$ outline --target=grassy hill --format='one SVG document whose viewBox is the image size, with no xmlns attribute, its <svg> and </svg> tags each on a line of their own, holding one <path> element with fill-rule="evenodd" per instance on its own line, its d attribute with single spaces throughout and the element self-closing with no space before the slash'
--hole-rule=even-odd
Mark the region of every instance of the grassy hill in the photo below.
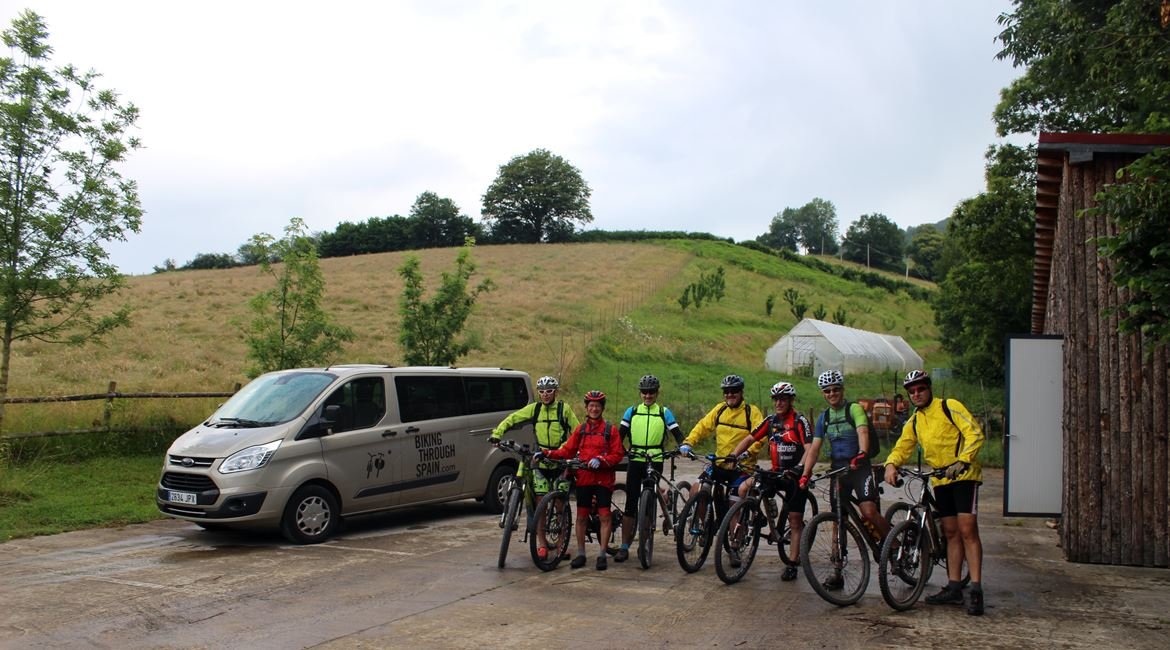
<svg viewBox="0 0 1170 650">
<path fill-rule="evenodd" d="M 673 240 L 660 242 L 479 246 L 472 252 L 481 276 L 490 277 L 498 288 L 481 297 L 468 327 L 482 345 L 460 364 L 502 366 L 561 376 L 570 398 L 590 388 L 602 388 L 620 405 L 635 402 L 637 378 L 648 372 L 664 381 L 663 401 L 676 410 L 686 426 L 719 399 L 718 381 L 732 371 L 748 378 L 748 400 L 767 407 L 767 387 L 781 378 L 763 368 L 763 352 L 796 322 L 782 296 L 787 287 L 797 289 L 813 311 L 822 303 L 829 314 L 843 306 L 851 326 L 901 335 L 933 366 L 944 365 L 930 306 L 903 293 L 893 294 L 760 252 L 718 241 Z M 115 302 L 127 302 L 135 309 L 132 326 L 115 332 L 104 345 L 72 348 L 35 342 L 18 345 L 13 356 L 10 396 L 99 393 L 113 380 L 119 391 L 226 391 L 245 379 L 246 349 L 238 324 L 248 318 L 247 300 L 273 283 L 255 267 L 222 270 L 184 271 L 129 278 L 129 287 Z M 327 284 L 326 309 L 358 334 L 338 362 L 401 363 L 397 341 L 398 301 L 403 284 L 397 272 L 407 254 L 418 254 L 430 287 L 453 264 L 456 248 L 320 260 Z M 58 405 L 10 405 L 5 426 L 7 432 L 89 426 L 101 416 L 101 401 Z M 114 423 L 171 423 L 185 428 L 208 414 L 220 400 L 156 400 L 118 401 Z M 677 301 L 685 286 L 722 265 L 726 273 L 726 294 L 722 301 L 683 311 Z M 895 389 L 893 376 L 849 378 L 852 397 L 888 395 Z M 821 405 L 812 378 L 797 377 L 799 409 Z M 770 293 L 777 302 L 770 318 L 764 311 Z"/>
</svg>

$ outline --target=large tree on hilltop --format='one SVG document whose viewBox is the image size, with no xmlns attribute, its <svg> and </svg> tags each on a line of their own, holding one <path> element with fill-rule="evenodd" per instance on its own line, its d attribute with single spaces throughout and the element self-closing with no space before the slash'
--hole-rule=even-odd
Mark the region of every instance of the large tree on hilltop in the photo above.
<svg viewBox="0 0 1170 650">
<path fill-rule="evenodd" d="M 470 218 L 462 214 L 457 205 L 452 199 L 441 197 L 433 192 L 427 191 L 419 195 L 412 207 L 409 215 L 412 247 L 417 248 L 446 247 L 461 246 L 468 237 L 475 237 L 477 233 L 476 225 Z"/>
<path fill-rule="evenodd" d="M 1002 50 L 997 56 L 1025 69 L 1024 74 L 1004 90 L 994 115 L 999 134 L 1075 131 L 1170 133 L 1170 2 L 1153 0 L 1016 0 L 1015 11 L 1000 17 Z M 1163 151 L 1141 158 L 1119 174 L 1130 182 L 1111 184 L 1096 197 L 1102 213 L 1111 218 L 1117 234 L 1098 241 L 1102 255 L 1114 261 L 1113 281 L 1128 289 L 1118 310 L 1120 330 L 1139 332 L 1155 341 L 1170 342 L 1170 254 L 1170 162 L 1170 153 Z"/>
<path fill-rule="evenodd" d="M 576 223 L 586 224 L 594 221 L 589 206 L 591 190 L 578 169 L 561 157 L 543 149 L 537 149 L 525 155 L 515 157 L 500 167 L 498 175 L 483 196 L 482 216 L 491 224 L 491 240 L 499 242 L 521 242 L 564 241 L 572 237 Z"/>
<path fill-rule="evenodd" d="M 902 231 L 896 224 L 883 214 L 877 213 L 868 215 L 863 215 L 848 228 L 842 244 L 842 258 L 862 264 L 890 270 L 898 270 L 902 264 L 903 242 L 904 237 Z"/>
<path fill-rule="evenodd" d="M 815 198 L 799 208 L 787 207 L 773 218 L 767 233 L 756 238 L 758 242 L 775 248 L 796 251 L 800 248 L 811 254 L 835 254 L 838 249 L 838 230 L 836 209 L 832 202 L 819 198 Z"/>
<path fill-rule="evenodd" d="M 99 338 L 112 329 L 128 323 L 129 306 L 94 313 L 100 300 L 122 288 L 124 281 L 102 246 L 140 230 L 142 214 L 136 184 L 118 171 L 128 152 L 141 146 L 136 138 L 127 135 L 139 117 L 135 106 L 122 102 L 115 92 L 98 88 L 96 71 L 83 72 L 71 66 L 50 69 L 47 26 L 40 15 L 24 10 L 1 35 L 9 56 L 0 57 L 0 354 L 0 398 L 8 394 L 12 344 L 23 339 L 79 344 Z M 3 424 L 4 408 L 0 401 L 0 428 Z"/>
</svg>

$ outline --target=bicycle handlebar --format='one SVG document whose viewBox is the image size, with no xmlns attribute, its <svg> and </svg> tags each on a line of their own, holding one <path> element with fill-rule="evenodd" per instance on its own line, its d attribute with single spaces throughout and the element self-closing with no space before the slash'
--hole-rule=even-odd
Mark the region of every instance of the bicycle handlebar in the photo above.
<svg viewBox="0 0 1170 650">
<path fill-rule="evenodd" d="M 930 478 L 943 477 L 946 473 L 946 468 L 936 469 L 932 469 L 928 471 L 910 468 L 898 467 L 896 470 L 898 475 L 898 479 L 894 484 L 895 487 L 900 487 L 905 483 L 901 479 L 902 475 L 923 480 Z"/>
<path fill-rule="evenodd" d="M 812 489 L 817 481 L 835 476 L 844 472 L 850 471 L 851 468 L 847 465 L 815 476 L 810 476 L 807 485 L 809 489 Z"/>
<path fill-rule="evenodd" d="M 649 461 L 666 460 L 677 457 L 681 455 L 677 449 L 666 451 L 655 450 L 649 451 L 631 448 L 625 452 L 625 456 L 631 460 L 635 460 L 639 459 Z M 652 454 L 657 455 L 661 454 L 659 458 L 651 458 Z"/>
<path fill-rule="evenodd" d="M 513 453 L 526 459 L 531 458 L 535 451 L 526 443 L 519 445 L 513 440 L 501 440 L 497 443 L 497 447 L 503 451 Z"/>
</svg>

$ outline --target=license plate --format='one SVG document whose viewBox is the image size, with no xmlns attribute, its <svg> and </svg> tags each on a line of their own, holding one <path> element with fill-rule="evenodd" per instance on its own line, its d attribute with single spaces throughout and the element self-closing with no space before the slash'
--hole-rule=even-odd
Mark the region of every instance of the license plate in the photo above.
<svg viewBox="0 0 1170 650">
<path fill-rule="evenodd" d="M 169 491 L 168 499 L 170 502 L 191 505 L 197 505 L 197 494 L 193 493 L 185 492 Z"/>
</svg>

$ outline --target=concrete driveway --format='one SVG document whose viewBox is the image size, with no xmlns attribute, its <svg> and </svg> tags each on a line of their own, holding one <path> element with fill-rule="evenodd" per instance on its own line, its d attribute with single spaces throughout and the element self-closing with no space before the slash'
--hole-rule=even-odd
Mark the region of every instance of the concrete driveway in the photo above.
<svg viewBox="0 0 1170 650">
<path fill-rule="evenodd" d="M 1055 533 L 1040 520 L 1002 518 L 1002 472 L 988 470 L 981 501 L 987 616 L 970 618 L 961 608 L 920 605 L 905 613 L 892 612 L 881 599 L 875 575 L 861 604 L 840 609 L 822 601 L 802 579 L 790 584 L 778 581 L 782 566 L 770 548 L 763 549 L 744 581 L 729 587 L 718 581 L 710 560 L 699 573 L 687 575 L 679 568 L 668 539 L 659 537 L 655 566 L 644 572 L 633 560 L 598 573 L 590 562 L 584 570 L 537 571 L 516 536 L 506 569 L 495 568 L 500 536 L 496 521 L 471 501 L 349 522 L 340 536 L 322 546 L 288 546 L 279 537 L 206 532 L 188 523 L 167 520 L 115 529 L 93 530 L 0 543 L 0 648 L 482 648 L 486 647 L 595 648 L 666 647 L 752 648 L 779 647 L 859 648 L 890 647 L 1000 648 L 1167 648 L 1170 642 L 1170 571 L 1070 564 L 1062 560 Z"/>
</svg>

